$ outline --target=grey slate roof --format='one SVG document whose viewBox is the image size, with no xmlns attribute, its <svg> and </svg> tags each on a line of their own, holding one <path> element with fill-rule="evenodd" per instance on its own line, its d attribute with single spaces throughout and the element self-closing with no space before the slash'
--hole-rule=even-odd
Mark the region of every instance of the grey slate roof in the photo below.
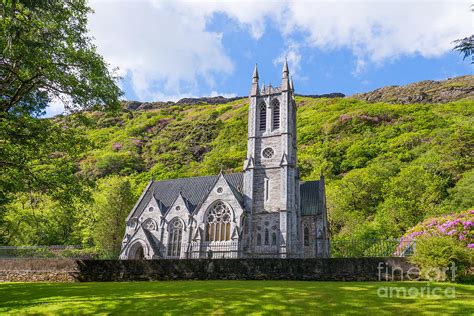
<svg viewBox="0 0 474 316">
<path fill-rule="evenodd" d="M 320 187 L 320 181 L 308 181 L 300 183 L 300 195 L 301 211 L 301 215 L 317 215 L 322 214 L 324 205 L 323 206 L 324 201 L 323 200 L 324 192 L 319 191 L 324 189 Z"/>
<path fill-rule="evenodd" d="M 213 176 L 209 176 L 153 181 L 135 209 L 129 218 L 135 217 L 142 213 L 143 209 L 149 202 L 154 197 L 159 203 L 162 214 L 166 213 L 176 200 L 181 193 L 187 205 L 188 211 L 193 212 L 200 203 L 202 203 L 219 178 L 219 174 Z M 307 181 L 300 184 L 301 215 L 320 215 L 323 211 L 324 188 L 321 188 L 320 181 Z M 235 173 L 231 174 L 224 174 L 224 178 L 226 179 L 239 202 L 243 204 L 243 195 L 242 191 L 243 183 L 243 173 Z"/>
<path fill-rule="evenodd" d="M 172 179 L 168 180 L 154 181 L 153 182 L 130 217 L 134 217 L 141 213 L 153 196 L 159 202 L 163 215 L 171 207 L 181 193 L 187 205 L 188 211 L 193 212 L 198 205 L 202 202 L 218 180 L 219 175 L 212 176 L 208 176 L 187 178 Z M 243 173 L 234 173 L 232 174 L 224 174 L 224 177 L 229 184 L 237 199 L 242 203 L 242 195 Z"/>
</svg>

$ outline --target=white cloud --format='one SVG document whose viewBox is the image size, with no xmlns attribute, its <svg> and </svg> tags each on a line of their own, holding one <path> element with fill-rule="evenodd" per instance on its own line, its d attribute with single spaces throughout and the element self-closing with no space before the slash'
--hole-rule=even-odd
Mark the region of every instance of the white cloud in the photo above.
<svg viewBox="0 0 474 316">
<path fill-rule="evenodd" d="M 61 114 L 65 111 L 64 106 L 64 102 L 56 98 L 49 102 L 49 106 L 46 109 L 45 117 L 52 117 L 56 115 Z"/>
<path fill-rule="evenodd" d="M 274 66 L 281 67 L 285 61 L 285 58 L 288 62 L 289 68 L 291 71 L 291 76 L 298 79 L 303 80 L 308 79 L 300 75 L 301 66 L 301 62 L 302 56 L 300 52 L 300 46 L 294 42 L 289 44 L 286 50 L 285 50 L 277 57 L 273 61 Z"/>
<path fill-rule="evenodd" d="M 205 31 L 206 16 L 193 14 L 174 5 L 170 2 L 158 3 L 153 3 L 145 1 L 133 2 L 118 2 L 92 1 L 91 5 L 96 13 L 90 17 L 90 32 L 96 39 L 98 50 L 113 67 L 119 66 L 122 75 L 129 75 L 135 93 L 141 100 L 149 100 L 156 91 L 179 95 L 197 90 L 200 80 L 205 81 L 211 87 L 215 85 L 213 75 L 217 73 L 230 74 L 233 70 L 233 64 L 223 51 L 221 40 L 221 34 Z M 186 87 L 186 91 L 181 91 L 182 87 Z"/>
<path fill-rule="evenodd" d="M 206 25 L 216 13 L 226 14 L 257 41 L 270 25 L 283 35 L 286 47 L 275 53 L 274 63 L 280 63 L 287 55 L 293 75 L 301 71 L 302 49 L 314 48 L 329 51 L 342 48 L 350 49 L 356 57 L 352 74 L 357 75 L 365 71 L 369 65 L 381 65 L 388 60 L 392 60 L 401 56 L 420 55 L 427 58 L 439 56 L 451 50 L 453 40 L 469 35 L 472 31 L 472 14 L 469 9 L 470 1 L 461 0 L 423 1 L 364 0 L 282 1 L 207 1 L 189 0 L 185 1 L 155 0 L 144 1 L 95 0 L 90 3 L 97 13 L 90 17 L 91 34 L 95 37 L 99 51 L 113 67 L 119 66 L 123 75 L 129 78 L 135 94 L 142 100 L 149 100 L 170 98 L 174 99 L 201 94 L 205 90 L 223 89 L 216 84 L 217 76 L 232 74 L 234 70 L 234 63 L 226 54 L 222 41 L 222 34 L 206 30 Z M 243 55 L 253 55 L 243 46 Z"/>
<path fill-rule="evenodd" d="M 322 49 L 331 49 L 345 47 L 351 49 L 360 60 L 355 67 L 360 71 L 365 62 L 381 63 L 388 59 L 396 58 L 402 55 L 409 55 L 418 54 L 424 57 L 434 57 L 439 56 L 451 49 L 453 40 L 466 35 L 472 33 L 472 18 L 469 8 L 469 1 L 348 1 L 344 2 L 336 1 L 308 1 L 303 2 L 293 2 L 288 6 L 289 12 L 289 17 L 283 24 L 286 33 L 303 30 L 307 33 L 306 44 Z"/>
</svg>

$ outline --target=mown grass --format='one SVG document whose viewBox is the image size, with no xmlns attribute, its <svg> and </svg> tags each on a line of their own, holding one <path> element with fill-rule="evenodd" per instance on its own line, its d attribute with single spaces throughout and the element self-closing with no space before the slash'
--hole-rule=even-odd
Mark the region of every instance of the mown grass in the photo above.
<svg viewBox="0 0 474 316">
<path fill-rule="evenodd" d="M 337 282 L 284 281 L 166 281 L 162 282 L 82 283 L 63 284 L 59 283 L 0 283 L 0 314 L 35 314 L 39 313 L 58 314 L 169 314 L 175 315 L 202 314 L 244 314 L 267 315 L 275 314 L 348 315 L 417 315 L 422 314 L 463 315 L 472 314 L 474 310 L 474 285 L 467 285 L 443 283 L 408 282 Z M 379 287 L 390 287 L 417 288 L 419 293 L 422 287 L 429 287 L 431 291 L 436 287 L 440 288 L 437 294 L 442 294 L 428 297 L 419 295 L 414 297 L 380 297 L 378 293 Z M 445 290 L 454 286 L 455 298 L 444 296 Z"/>
</svg>

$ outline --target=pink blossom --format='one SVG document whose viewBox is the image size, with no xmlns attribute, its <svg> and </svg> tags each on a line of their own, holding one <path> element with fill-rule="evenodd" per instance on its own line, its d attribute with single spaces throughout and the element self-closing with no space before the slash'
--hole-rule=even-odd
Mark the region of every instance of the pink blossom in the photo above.
<svg viewBox="0 0 474 316">
<path fill-rule="evenodd" d="M 474 247 L 474 243 L 470 243 L 472 244 L 468 244 L 468 248 L 473 249 Z"/>
</svg>

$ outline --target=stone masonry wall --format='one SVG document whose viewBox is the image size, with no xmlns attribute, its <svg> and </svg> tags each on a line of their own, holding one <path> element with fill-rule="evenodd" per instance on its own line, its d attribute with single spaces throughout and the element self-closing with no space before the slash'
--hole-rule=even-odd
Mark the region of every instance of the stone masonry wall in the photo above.
<svg viewBox="0 0 474 316">
<path fill-rule="evenodd" d="M 159 280 L 187 280 L 196 279 L 205 280 L 210 279 L 247 280 L 269 279 L 278 280 L 316 280 L 349 281 L 408 280 L 407 273 L 413 266 L 407 262 L 405 258 L 342 258 L 320 259 L 262 259 L 172 260 L 78 260 L 44 259 L 0 259 L 0 281 L 44 281 L 55 282 L 120 281 Z"/>
</svg>

